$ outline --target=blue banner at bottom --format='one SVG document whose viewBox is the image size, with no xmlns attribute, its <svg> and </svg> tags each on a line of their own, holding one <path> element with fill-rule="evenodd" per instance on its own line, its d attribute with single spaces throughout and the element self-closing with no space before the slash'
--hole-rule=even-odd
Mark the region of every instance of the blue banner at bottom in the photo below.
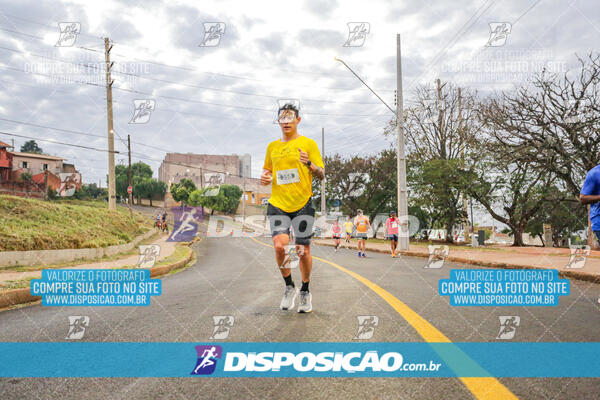
<svg viewBox="0 0 600 400">
<path fill-rule="evenodd" d="M 2 342 L 0 346 L 0 377 L 395 377 L 600 377 L 600 343 L 408 343 L 378 342 L 370 343 L 336 342 L 332 343 L 290 342 L 259 343 L 255 342 L 183 343 L 150 343 L 48 342 L 42 343 Z"/>
</svg>

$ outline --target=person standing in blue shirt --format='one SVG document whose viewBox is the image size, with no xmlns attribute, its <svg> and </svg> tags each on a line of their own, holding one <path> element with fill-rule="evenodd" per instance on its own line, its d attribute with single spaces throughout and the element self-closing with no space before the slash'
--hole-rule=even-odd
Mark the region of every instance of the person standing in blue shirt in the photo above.
<svg viewBox="0 0 600 400">
<path fill-rule="evenodd" d="M 580 202 L 585 205 L 590 204 L 589 216 L 591 223 L 592 230 L 600 242 L 600 164 L 588 171 L 588 172 L 581 190 L 579 198 Z"/>
</svg>

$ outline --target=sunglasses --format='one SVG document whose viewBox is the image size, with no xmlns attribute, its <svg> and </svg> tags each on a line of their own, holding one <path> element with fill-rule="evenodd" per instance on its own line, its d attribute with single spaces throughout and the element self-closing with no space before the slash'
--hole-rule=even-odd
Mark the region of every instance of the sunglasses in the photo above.
<svg viewBox="0 0 600 400">
<path fill-rule="evenodd" d="M 278 122 L 281 123 L 290 123 L 294 121 L 298 118 L 294 112 L 289 110 L 280 110 L 279 113 L 278 118 Z"/>
</svg>

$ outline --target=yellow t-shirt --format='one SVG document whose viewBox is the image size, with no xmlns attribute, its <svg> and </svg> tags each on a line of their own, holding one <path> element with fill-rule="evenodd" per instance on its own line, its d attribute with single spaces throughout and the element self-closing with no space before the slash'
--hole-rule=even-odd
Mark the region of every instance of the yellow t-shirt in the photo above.
<svg viewBox="0 0 600 400">
<path fill-rule="evenodd" d="M 290 141 L 283 143 L 280 139 L 269 143 L 263 168 L 272 172 L 273 176 L 271 197 L 269 203 L 285 212 L 295 212 L 304 206 L 312 195 L 312 174 L 307 166 L 299 161 L 299 148 L 307 153 L 311 162 L 320 167 L 325 168 L 316 142 L 304 136 L 300 136 Z"/>
<path fill-rule="evenodd" d="M 357 216 L 356 218 L 355 216 L 354 224 L 355 224 L 357 228 L 357 232 L 362 233 L 366 233 L 367 231 L 367 225 L 369 221 L 369 219 L 367 216 L 363 215 L 362 217 Z"/>
<path fill-rule="evenodd" d="M 345 231 L 348 233 L 352 233 L 353 227 L 353 223 L 349 221 L 344 223 Z"/>
</svg>

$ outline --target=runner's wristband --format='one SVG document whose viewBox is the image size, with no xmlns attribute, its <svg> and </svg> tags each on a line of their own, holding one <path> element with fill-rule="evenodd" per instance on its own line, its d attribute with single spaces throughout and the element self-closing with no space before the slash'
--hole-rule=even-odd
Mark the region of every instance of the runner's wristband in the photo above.
<svg viewBox="0 0 600 400">
<path fill-rule="evenodd" d="M 310 167 L 312 163 L 309 159 L 308 161 L 305 165 L 308 167 Z"/>
</svg>

